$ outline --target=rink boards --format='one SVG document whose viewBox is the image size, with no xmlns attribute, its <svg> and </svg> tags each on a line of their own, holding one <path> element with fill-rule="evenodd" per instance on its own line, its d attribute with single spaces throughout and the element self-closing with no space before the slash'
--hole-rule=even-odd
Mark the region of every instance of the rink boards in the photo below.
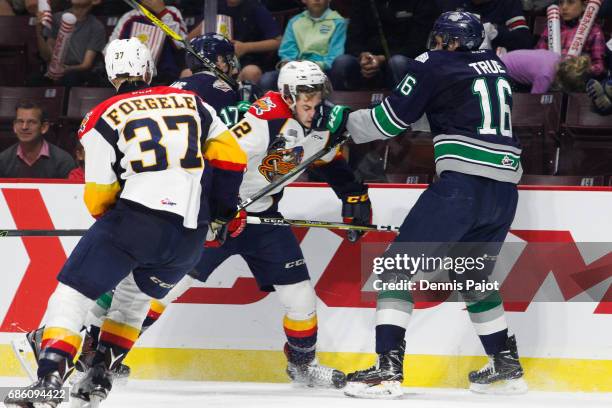
<svg viewBox="0 0 612 408">
<path fill-rule="evenodd" d="M 507 241 L 525 245 L 520 255 L 523 267 L 512 269 L 514 282 L 524 282 L 525 301 L 507 305 L 509 326 L 516 333 L 531 389 L 567 391 L 612 391 L 612 268 L 607 265 L 606 257 L 612 251 L 612 217 L 612 190 L 604 188 L 521 189 L 517 214 Z M 259 292 L 245 264 L 240 258 L 232 258 L 220 267 L 203 286 L 194 288 L 170 307 L 160 322 L 142 337 L 130 358 L 135 377 L 154 379 L 197 379 L 231 381 L 286 381 L 284 373 L 282 311 L 275 295 Z M 341 232 L 319 229 L 296 230 L 319 298 L 319 347 L 321 360 L 345 370 L 361 368 L 373 361 L 373 303 L 361 297 L 359 275 L 360 246 L 343 241 Z M 79 238 L 5 238 L 0 238 L 0 255 L 4 262 L 0 297 L 0 375 L 24 375 L 10 353 L 9 342 L 21 332 L 38 326 L 43 317 L 47 299 L 54 288 L 56 274 Z M 483 364 L 482 350 L 462 303 L 448 302 L 440 304 L 419 304 L 407 333 L 406 385 L 426 387 L 464 387 L 466 372 Z M 86 229 L 93 221 L 82 203 L 82 185 L 46 183 L 0 183 L 0 229 Z M 280 207 L 286 217 L 338 221 L 341 204 L 331 190 L 320 185 L 310 184 L 287 188 Z M 420 186 L 376 185 L 369 190 L 374 210 L 374 223 L 398 225 L 423 190 Z M 575 250 L 562 259 L 528 254 L 529 245 L 537 242 L 576 242 Z M 600 254 L 582 250 L 582 243 L 599 242 Z M 368 236 L 364 241 L 388 241 L 392 235 L 381 233 Z M 578 285 L 571 278 L 586 272 L 590 278 Z"/>
</svg>

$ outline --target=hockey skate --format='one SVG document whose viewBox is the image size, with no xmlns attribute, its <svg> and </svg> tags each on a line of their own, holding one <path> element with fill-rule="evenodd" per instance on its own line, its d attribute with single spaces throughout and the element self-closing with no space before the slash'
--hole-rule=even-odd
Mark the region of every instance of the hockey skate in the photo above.
<svg viewBox="0 0 612 408">
<path fill-rule="evenodd" d="M 58 369 L 40 378 L 33 384 L 25 389 L 23 395 L 12 398 L 8 396 L 4 399 L 4 403 L 7 408 L 55 408 L 62 402 L 64 397 L 62 387 L 66 379 L 71 373 L 73 369 L 72 363 L 65 359 L 58 363 Z M 37 396 L 35 401 L 31 399 L 33 394 Z"/>
<path fill-rule="evenodd" d="M 523 370 L 519 360 L 515 336 L 510 336 L 506 341 L 506 349 L 501 351 L 495 355 L 489 356 L 489 361 L 484 367 L 477 371 L 469 372 L 470 390 L 477 393 L 496 394 L 520 394 L 528 392 L 528 387 L 523 377 Z"/>
<path fill-rule="evenodd" d="M 346 384 L 346 377 L 344 373 L 338 370 L 325 366 L 319 364 L 316 358 L 309 363 L 301 365 L 299 365 L 289 362 L 286 371 L 288 375 L 294 384 L 305 385 L 309 387 L 320 388 L 343 388 Z"/>
<path fill-rule="evenodd" d="M 404 340 L 398 349 L 391 350 L 387 353 L 379 354 L 377 364 L 367 369 L 348 374 L 347 379 L 347 385 L 344 394 L 351 397 L 375 399 L 392 399 L 401 397 L 403 393 L 401 386 L 403 379 L 403 363 L 405 351 L 405 341 Z"/>
<path fill-rule="evenodd" d="M 114 377 L 114 372 L 120 364 L 125 355 L 116 354 L 113 348 L 107 348 L 104 354 L 104 360 L 95 364 L 88 370 L 83 378 L 78 383 L 74 385 L 70 394 L 72 408 L 96 408 L 106 399 L 112 388 Z"/>
<path fill-rule="evenodd" d="M 33 381 L 37 380 L 36 371 L 37 373 L 37 363 L 42 341 L 42 337 L 44 330 L 44 326 L 27 333 L 26 333 L 25 338 L 18 340 L 12 340 L 11 343 L 14 353 L 22 367 L 28 376 Z M 31 352 L 33 355 L 33 359 L 30 354 Z"/>
<path fill-rule="evenodd" d="M 346 377 L 344 373 L 338 370 L 325 366 L 319 364 L 315 354 L 315 348 L 302 349 L 287 342 L 285 344 L 284 351 L 288 361 L 286 372 L 289 377 L 295 385 L 299 385 L 318 388 L 343 388 L 346 384 Z"/>
<path fill-rule="evenodd" d="M 70 379 L 71 386 L 77 384 L 82 380 L 89 369 L 92 365 L 93 359 L 95 355 L 97 346 L 97 338 L 91 334 L 87 329 L 83 342 L 81 353 L 75 365 L 75 372 Z M 114 385 L 123 385 L 126 383 L 131 371 L 129 366 L 120 363 L 112 372 L 114 377 Z"/>
</svg>

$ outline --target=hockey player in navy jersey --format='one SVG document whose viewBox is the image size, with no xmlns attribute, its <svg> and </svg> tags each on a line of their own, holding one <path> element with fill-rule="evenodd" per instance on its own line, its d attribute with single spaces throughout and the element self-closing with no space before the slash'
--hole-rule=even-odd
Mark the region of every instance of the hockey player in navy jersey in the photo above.
<svg viewBox="0 0 612 408">
<path fill-rule="evenodd" d="M 484 38 L 483 25 L 473 14 L 462 12 L 446 12 L 438 18 L 431 33 L 429 51 L 413 60 L 406 76 L 378 107 L 349 113 L 346 128 L 355 142 L 360 143 L 397 136 L 423 115 L 427 115 L 433 136 L 436 170 L 439 177 L 420 197 L 405 219 L 396 240 L 387 251 L 387 257 L 404 252 L 400 243 L 487 243 L 475 251 L 486 250 L 489 256 L 495 256 L 506 236 L 514 217 L 518 197 L 516 185 L 521 177 L 521 146 L 512 132 L 511 120 L 512 92 L 504 65 L 492 51 L 477 50 Z M 376 350 L 379 362 L 373 367 L 349 374 L 346 394 L 354 397 L 377 398 L 400 397 L 405 346 L 404 338 L 414 304 L 410 291 L 380 291 L 378 295 L 376 315 Z M 465 290 L 460 292 L 466 303 L 469 315 L 490 362 L 480 370 L 469 373 L 470 388 L 477 392 L 525 392 L 526 388 L 514 336 L 508 334 L 501 297 L 496 290 L 480 292 Z M 380 276 L 384 283 L 410 280 L 413 276 L 405 271 L 389 269 Z M 487 279 L 492 269 L 491 261 L 478 279 Z M 459 280 L 463 277 L 451 271 L 451 277 Z M 432 246 L 422 245 L 424 251 L 431 250 Z"/>
<path fill-rule="evenodd" d="M 170 86 L 195 92 L 205 101 L 215 108 L 219 116 L 228 127 L 235 125 L 242 117 L 250 105 L 260 96 L 258 88 L 250 83 L 240 83 L 237 91 L 233 90 L 228 84 L 203 65 L 199 59 L 188 53 L 186 57 L 186 65 L 192 71 L 193 75 L 176 81 Z M 210 33 L 196 37 L 190 41 L 191 46 L 202 56 L 214 62 L 219 69 L 230 77 L 236 78 L 239 68 L 239 63 L 232 43 L 222 35 Z"/>
<path fill-rule="evenodd" d="M 103 293 L 115 288 L 113 303 L 101 328 L 98 347 L 91 368 L 75 392 L 87 403 L 105 399 L 112 386 L 111 371 L 123 360 L 136 340 L 152 298 L 162 298 L 198 262 L 207 232 L 216 237 L 239 233 L 231 228 L 247 156 L 212 109 L 193 93 L 165 86 L 149 87 L 154 71 L 154 64 L 148 48 L 136 38 L 113 41 L 108 45 L 105 60 L 108 77 L 119 94 L 99 104 L 87 114 L 78 133 L 86 153 L 84 202 L 96 221 L 79 242 L 58 275 L 59 285 L 49 300 L 38 358 L 38 380 L 24 393 L 6 397 L 6 407 L 28 407 L 53 408 L 61 403 L 63 384 L 73 369 L 73 361 L 81 343 L 80 331 L 89 309 Z M 211 189 L 203 189 L 201 182 L 205 168 L 212 173 Z"/>
</svg>

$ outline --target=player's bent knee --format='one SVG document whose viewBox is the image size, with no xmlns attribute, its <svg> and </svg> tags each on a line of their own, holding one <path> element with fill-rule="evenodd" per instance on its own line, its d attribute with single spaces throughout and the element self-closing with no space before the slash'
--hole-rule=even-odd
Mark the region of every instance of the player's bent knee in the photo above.
<svg viewBox="0 0 612 408">
<path fill-rule="evenodd" d="M 49 300 L 46 315 L 45 325 L 49 327 L 62 327 L 70 330 L 76 333 L 80 331 L 88 312 L 94 301 L 90 299 L 73 288 L 62 283 L 60 283 Z"/>
<path fill-rule="evenodd" d="M 275 285 L 274 287 L 281 303 L 285 309 L 287 317 L 294 320 L 304 320 L 313 316 L 316 312 L 316 295 L 310 280 L 306 280 L 295 284 L 285 285 Z"/>
</svg>

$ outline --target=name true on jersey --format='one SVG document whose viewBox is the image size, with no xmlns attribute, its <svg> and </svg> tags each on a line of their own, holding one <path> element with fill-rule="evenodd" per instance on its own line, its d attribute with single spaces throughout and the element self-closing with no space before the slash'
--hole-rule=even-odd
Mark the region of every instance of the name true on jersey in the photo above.
<svg viewBox="0 0 612 408">
<path fill-rule="evenodd" d="M 479 61 L 474 63 L 470 63 L 469 66 L 473 68 L 479 75 L 486 74 L 495 74 L 506 73 L 504 68 L 498 61 L 494 60 L 485 60 L 483 61 Z"/>
<path fill-rule="evenodd" d="M 133 98 L 122 102 L 115 108 L 108 112 L 105 116 L 112 121 L 116 127 L 122 123 L 123 117 L 135 111 L 160 110 L 171 110 L 183 108 L 195 111 L 197 109 L 196 106 L 194 97 L 190 95 L 179 95 L 177 96 L 172 95 L 168 96 L 162 96 L 138 98 Z"/>
</svg>

